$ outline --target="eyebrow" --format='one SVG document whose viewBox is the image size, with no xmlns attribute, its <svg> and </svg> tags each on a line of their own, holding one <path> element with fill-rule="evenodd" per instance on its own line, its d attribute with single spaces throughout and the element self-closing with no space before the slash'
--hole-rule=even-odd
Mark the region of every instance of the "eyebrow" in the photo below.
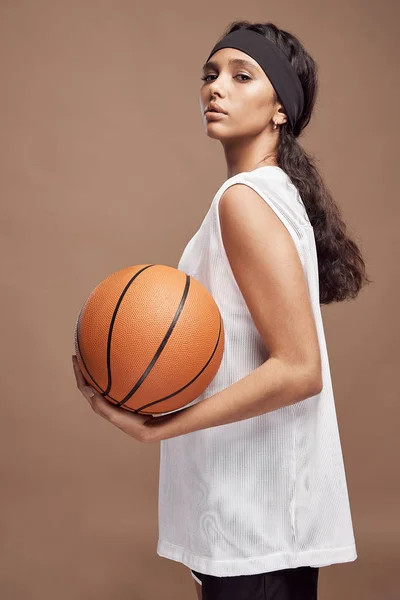
<svg viewBox="0 0 400 600">
<path fill-rule="evenodd" d="M 253 63 L 247 60 L 238 58 L 233 58 L 228 61 L 228 65 L 235 64 L 237 64 L 241 66 L 246 67 L 252 68 L 258 71 L 259 71 L 259 68 Z M 207 68 L 213 68 L 217 69 L 218 67 L 218 63 L 214 61 L 208 61 L 202 66 L 203 71 Z"/>
</svg>

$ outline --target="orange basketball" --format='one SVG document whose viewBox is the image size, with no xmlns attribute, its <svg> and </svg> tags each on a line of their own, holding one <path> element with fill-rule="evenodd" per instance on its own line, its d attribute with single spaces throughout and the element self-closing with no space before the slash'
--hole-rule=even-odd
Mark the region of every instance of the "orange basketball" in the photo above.
<svg viewBox="0 0 400 600">
<path fill-rule="evenodd" d="M 188 404 L 201 394 L 216 375 L 222 359 L 224 347 L 224 331 L 222 318 L 217 305 L 210 293 L 198 280 L 180 270 L 166 265 L 145 264 L 131 266 L 115 272 L 100 283 L 92 292 L 80 311 L 75 328 L 75 352 L 81 370 L 88 384 L 113 404 L 136 413 L 155 415 L 176 410 Z"/>
</svg>

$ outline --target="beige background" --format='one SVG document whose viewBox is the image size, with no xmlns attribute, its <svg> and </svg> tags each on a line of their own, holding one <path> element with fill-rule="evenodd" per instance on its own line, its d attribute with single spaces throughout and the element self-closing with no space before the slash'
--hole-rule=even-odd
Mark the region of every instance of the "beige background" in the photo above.
<svg viewBox="0 0 400 600">
<path fill-rule="evenodd" d="M 354 301 L 322 308 L 358 551 L 356 562 L 320 569 L 320 600 L 387 599 L 398 598 L 399 524 L 398 432 L 399 396 L 397 383 L 399 326 L 398 309 L 399 210 L 398 45 L 399 5 L 393 1 L 365 2 L 352 0 L 267 3 L 226 1 L 210 4 L 176 2 L 3 0 L 0 4 L 0 129 L 2 357 L 0 591 L 1 600 L 99 600 L 196 599 L 193 581 L 186 566 L 156 555 L 159 444 L 142 445 L 93 413 L 76 388 L 71 362 L 74 324 L 80 307 L 93 288 L 112 272 L 129 265 L 154 262 L 176 266 L 184 246 L 197 229 L 218 187 L 227 177 L 221 144 L 205 135 L 199 108 L 201 65 L 226 26 L 235 19 L 271 21 L 297 35 L 319 64 L 321 89 L 314 117 L 301 143 L 317 157 L 320 168 L 364 254 L 372 284 Z"/>
</svg>

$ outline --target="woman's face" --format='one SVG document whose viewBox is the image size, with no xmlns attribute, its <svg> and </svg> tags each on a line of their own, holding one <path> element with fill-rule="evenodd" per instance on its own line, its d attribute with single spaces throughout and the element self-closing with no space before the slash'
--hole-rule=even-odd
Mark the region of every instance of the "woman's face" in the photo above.
<svg viewBox="0 0 400 600">
<path fill-rule="evenodd" d="M 265 73 L 256 61 L 244 52 L 231 48 L 223 48 L 214 53 L 207 64 L 203 68 L 203 76 L 204 80 L 200 92 L 200 104 L 204 126 L 209 137 L 227 141 L 238 137 L 255 136 L 266 129 L 269 124 L 272 132 L 272 118 L 277 112 L 277 108 L 281 104 L 274 104 L 274 89 Z M 217 117 L 209 117 L 205 112 L 210 101 L 214 101 L 227 113 Z"/>
</svg>

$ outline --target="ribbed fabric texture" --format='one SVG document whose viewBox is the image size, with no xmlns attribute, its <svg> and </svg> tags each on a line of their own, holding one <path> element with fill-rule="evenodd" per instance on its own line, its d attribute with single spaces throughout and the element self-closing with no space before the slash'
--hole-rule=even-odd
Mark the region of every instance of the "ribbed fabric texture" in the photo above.
<svg viewBox="0 0 400 600">
<path fill-rule="evenodd" d="M 318 567 L 355 560 L 357 556 L 350 507 L 319 299 L 318 267 L 314 233 L 298 191 L 281 167 L 266 166 L 228 178 L 217 192 L 199 229 L 184 249 L 178 268 L 199 280 L 209 291 L 220 309 L 225 329 L 225 351 L 217 375 L 203 393 L 190 404 L 196 403 L 224 389 L 244 377 L 268 359 L 269 354 L 256 327 L 232 272 L 222 241 L 218 211 L 219 199 L 229 186 L 240 183 L 250 186 L 269 204 L 287 228 L 297 248 L 306 277 L 317 328 L 322 361 L 323 387 L 321 393 L 294 404 L 245 420 L 204 429 L 161 441 L 159 483 L 159 536 L 156 554 L 182 563 L 198 572 L 216 576 L 247 575 L 306 565 Z"/>
</svg>

